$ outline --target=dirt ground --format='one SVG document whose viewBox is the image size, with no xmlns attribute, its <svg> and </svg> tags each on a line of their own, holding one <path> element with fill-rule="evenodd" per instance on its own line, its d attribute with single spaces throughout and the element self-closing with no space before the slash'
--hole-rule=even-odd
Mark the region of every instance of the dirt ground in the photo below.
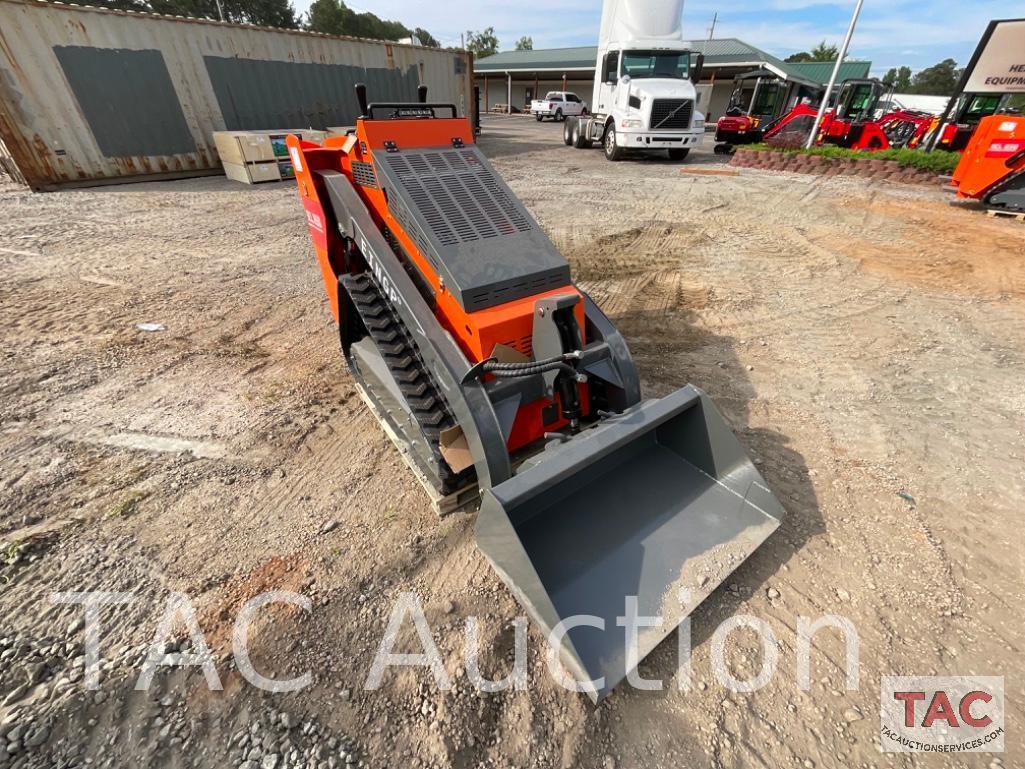
<svg viewBox="0 0 1025 769">
<path fill-rule="evenodd" d="M 358 397 L 341 358 L 297 195 L 290 184 L 246 188 L 218 177 L 37 195 L 0 183 L 0 539 L 9 543 L 0 562 L 0 766 L 334 767 L 346 765 L 433 767 L 1012 767 L 1025 763 L 1023 494 L 1025 483 L 1025 224 L 952 207 L 940 189 L 745 170 L 736 175 L 685 173 L 725 168 L 707 149 L 683 165 L 655 159 L 609 165 L 600 154 L 563 147 L 560 126 L 513 118 L 488 118 L 480 145 L 571 262 L 575 277 L 624 332 L 651 397 L 693 382 L 711 395 L 789 513 L 780 530 L 693 614 L 692 688 L 680 690 L 674 633 L 640 668 L 667 683 L 663 691 L 618 690 L 599 707 L 556 686 L 546 668 L 540 634 L 530 629 L 529 690 L 480 695 L 467 685 L 463 657 L 465 616 L 479 616 L 483 673 L 500 678 L 509 670 L 518 605 L 473 545 L 473 513 L 437 519 L 416 482 Z M 1006 753 L 920 757 L 880 752 L 878 719 L 881 675 L 1004 675 L 1006 694 Z M 142 659 L 172 592 L 191 598 L 225 689 L 211 692 L 199 668 L 158 674 L 150 692 L 134 691 Z M 417 594 L 455 687 L 443 692 L 423 669 L 389 672 L 376 692 L 363 687 L 397 596 Z M 766 620 L 779 644 L 778 672 L 764 688 L 748 694 L 727 691 L 711 672 L 712 633 L 738 612 Z M 260 615 L 251 637 L 255 668 L 283 679 L 310 670 L 313 684 L 297 693 L 267 694 L 246 683 L 228 661 L 232 623 L 242 602 L 265 590 L 296 590 L 313 599 L 311 611 L 280 605 Z M 102 690 L 86 691 L 82 678 L 82 609 L 50 603 L 54 591 L 132 592 L 135 602 L 102 608 Z M 843 642 L 834 630 L 816 635 L 808 691 L 795 679 L 797 618 L 848 617 L 861 640 L 856 690 L 845 689 Z M 737 630 L 724 647 L 733 675 L 749 679 L 762 667 L 761 645 L 749 630 Z M 420 650 L 409 622 L 401 636 L 410 651 Z"/>
</svg>

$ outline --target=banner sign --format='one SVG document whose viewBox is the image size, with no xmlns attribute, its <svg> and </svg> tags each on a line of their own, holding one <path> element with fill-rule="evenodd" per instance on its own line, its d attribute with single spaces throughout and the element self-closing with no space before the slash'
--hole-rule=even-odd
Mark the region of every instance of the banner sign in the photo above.
<svg viewBox="0 0 1025 769">
<path fill-rule="evenodd" d="M 963 92 L 975 94 L 988 93 L 1025 93 L 1025 19 L 995 21 L 991 23 L 967 72 Z"/>
</svg>

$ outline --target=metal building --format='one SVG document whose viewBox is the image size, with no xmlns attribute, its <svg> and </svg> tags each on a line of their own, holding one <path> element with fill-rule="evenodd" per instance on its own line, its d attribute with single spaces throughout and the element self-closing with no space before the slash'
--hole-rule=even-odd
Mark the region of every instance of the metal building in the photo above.
<svg viewBox="0 0 1025 769">
<path fill-rule="evenodd" d="M 511 95 L 514 109 L 529 108 L 530 101 L 554 90 L 574 91 L 586 102 L 590 102 L 597 55 L 596 46 L 581 47 L 503 52 L 477 60 L 475 64 L 475 82 L 481 89 L 481 109 L 486 112 L 494 105 L 505 105 Z M 822 91 L 832 72 L 834 62 L 788 63 L 734 37 L 693 42 L 692 49 L 705 55 L 703 77 L 697 88 L 704 96 L 700 106 L 706 115 L 706 124 L 713 125 L 726 109 L 734 86 L 733 78 L 739 74 L 761 69 L 788 85 L 785 96 L 788 103 L 795 103 L 800 97 Z M 870 61 L 846 61 L 841 66 L 840 79 L 867 77 L 871 67 Z"/>
<path fill-rule="evenodd" d="M 215 130 L 322 128 L 352 124 L 358 112 L 353 85 L 365 81 L 372 101 L 415 100 L 417 85 L 427 84 L 432 101 L 452 102 L 464 116 L 472 109 L 472 62 L 470 53 L 353 38 L 29 0 L 0 0 L 0 163 L 12 176 L 37 190 L 142 178 L 184 176 L 215 172 L 220 167 L 212 137 Z"/>
</svg>

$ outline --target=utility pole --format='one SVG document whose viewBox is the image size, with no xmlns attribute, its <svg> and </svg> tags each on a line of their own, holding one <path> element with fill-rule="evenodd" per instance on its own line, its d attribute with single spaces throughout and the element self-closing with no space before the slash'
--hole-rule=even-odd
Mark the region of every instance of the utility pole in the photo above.
<svg viewBox="0 0 1025 769">
<path fill-rule="evenodd" d="M 709 31 L 709 35 L 708 39 L 711 40 L 713 39 L 715 29 L 717 21 L 717 12 L 714 13 L 712 24 Z"/>
<path fill-rule="evenodd" d="M 220 21 L 223 22 L 225 21 L 223 9 L 222 2 L 221 0 L 216 0 L 216 4 L 219 16 Z"/>
<path fill-rule="evenodd" d="M 846 57 L 863 4 L 864 0 L 857 0 L 854 12 L 847 33 L 835 64 L 826 90 L 823 96 L 816 119 L 805 145 L 806 150 L 812 148 L 831 95 L 836 83 L 840 67 Z"/>
</svg>

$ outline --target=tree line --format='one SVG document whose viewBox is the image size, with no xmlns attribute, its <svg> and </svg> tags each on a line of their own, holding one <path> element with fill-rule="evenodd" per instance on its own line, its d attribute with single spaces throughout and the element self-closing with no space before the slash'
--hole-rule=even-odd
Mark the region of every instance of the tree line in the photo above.
<svg viewBox="0 0 1025 769">
<path fill-rule="evenodd" d="M 932 66 L 915 73 L 907 65 L 889 69 L 881 79 L 884 84 L 892 88 L 898 93 L 949 96 L 953 95 L 963 71 L 958 66 L 956 60 L 948 58 Z M 839 54 L 838 46 L 828 45 L 824 40 L 810 51 L 798 52 L 786 58 L 785 62 L 834 62 Z"/>
<path fill-rule="evenodd" d="M 963 71 L 954 59 L 946 59 L 941 62 L 918 72 L 913 75 L 911 69 L 906 66 L 889 69 L 881 80 L 888 86 L 892 87 L 898 93 L 949 96 L 953 95 Z"/>
<path fill-rule="evenodd" d="M 398 21 L 382 19 L 370 12 L 359 13 L 349 8 L 343 0 L 315 0 L 304 18 L 297 13 L 289 0 L 220 0 L 220 6 L 217 0 L 69 0 L 78 3 L 110 8 L 214 20 L 223 19 L 228 22 L 292 29 L 302 29 L 329 34 L 361 37 L 393 41 L 414 37 L 425 46 L 440 47 L 439 41 L 426 30 L 418 27 L 410 28 Z"/>
</svg>

